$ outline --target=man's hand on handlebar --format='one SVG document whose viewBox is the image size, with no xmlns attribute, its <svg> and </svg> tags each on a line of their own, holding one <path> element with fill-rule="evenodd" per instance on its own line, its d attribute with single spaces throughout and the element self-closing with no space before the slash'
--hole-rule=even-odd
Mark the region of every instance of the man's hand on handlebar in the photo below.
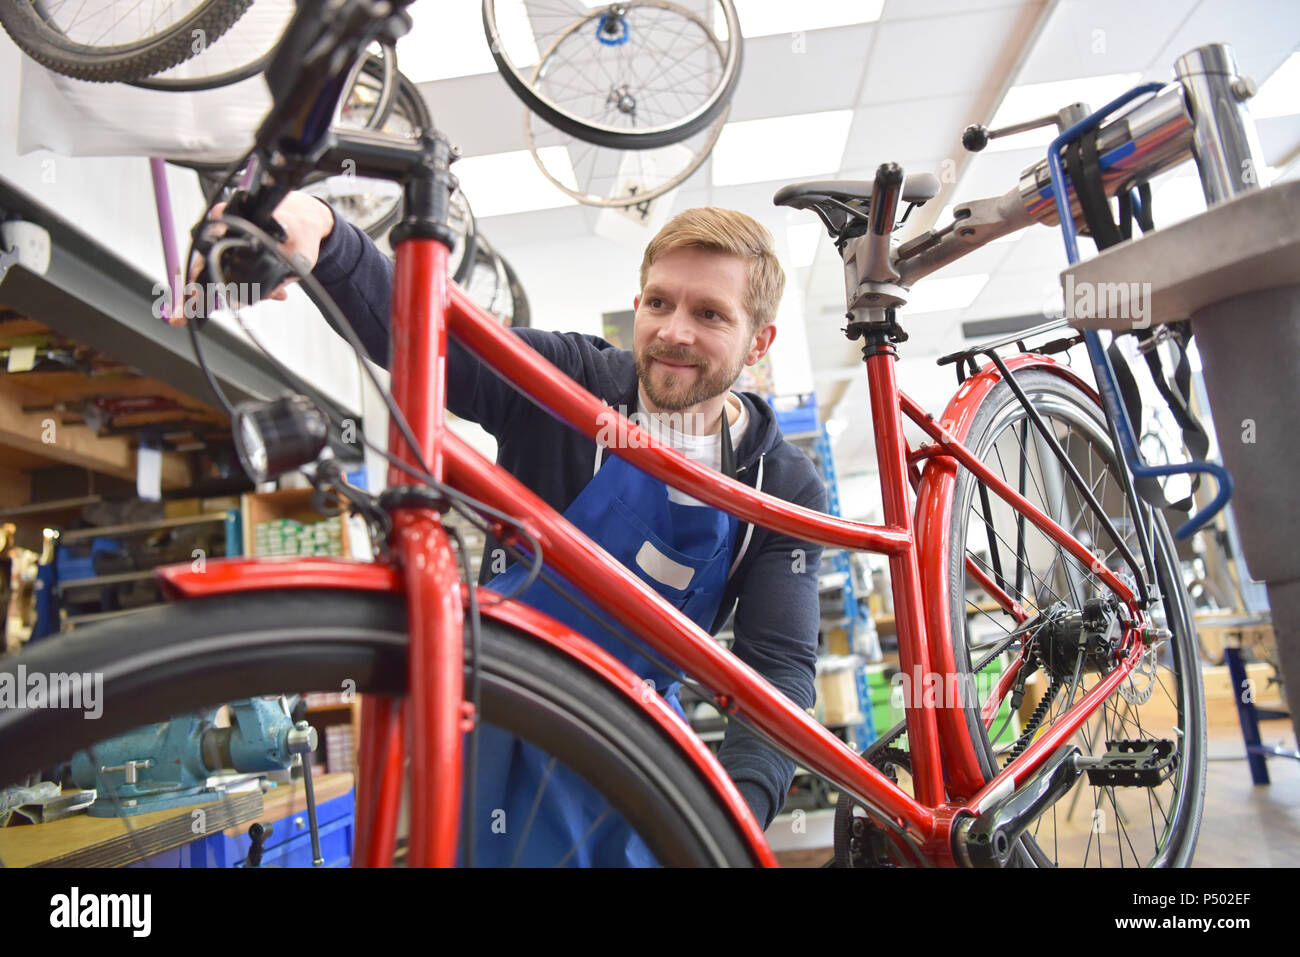
<svg viewBox="0 0 1300 957">
<path fill-rule="evenodd" d="M 321 247 L 334 228 L 334 216 L 329 206 L 321 200 L 305 192 L 295 191 L 287 194 L 275 209 L 274 218 L 284 229 L 288 238 L 278 246 L 281 253 L 307 270 L 313 269 L 319 257 Z M 197 283 L 204 274 L 205 266 L 203 258 L 196 254 L 190 271 L 189 283 Z M 286 300 L 289 285 L 298 280 L 290 276 L 265 298 L 282 301 Z M 225 202 L 214 205 L 210 218 L 218 219 L 227 208 Z M 186 321 L 184 311 L 170 319 L 172 325 L 184 325 Z M 186 294 L 193 296 L 201 293 L 191 285 Z M 218 235 L 225 230 L 219 224 L 213 231 Z"/>
</svg>

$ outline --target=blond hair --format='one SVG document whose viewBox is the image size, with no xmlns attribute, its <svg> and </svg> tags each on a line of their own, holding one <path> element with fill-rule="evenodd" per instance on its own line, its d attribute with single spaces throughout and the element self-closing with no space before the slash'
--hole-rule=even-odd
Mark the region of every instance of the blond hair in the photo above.
<svg viewBox="0 0 1300 957">
<path fill-rule="evenodd" d="M 684 210 L 665 225 L 646 247 L 640 271 L 641 289 L 645 286 L 650 267 L 658 259 L 676 248 L 693 247 L 736 255 L 746 260 L 749 283 L 744 305 L 750 317 L 755 332 L 774 321 L 785 283 L 785 274 L 775 254 L 772 236 L 766 228 L 749 216 L 738 211 L 711 207 Z"/>
</svg>

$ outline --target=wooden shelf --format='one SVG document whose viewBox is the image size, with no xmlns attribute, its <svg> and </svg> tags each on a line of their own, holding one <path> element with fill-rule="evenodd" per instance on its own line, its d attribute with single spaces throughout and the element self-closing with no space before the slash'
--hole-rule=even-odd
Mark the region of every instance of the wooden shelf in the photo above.
<svg viewBox="0 0 1300 957">
<path fill-rule="evenodd" d="M 60 544 L 64 545 L 100 537 L 124 536 L 193 525 L 224 522 L 226 517 L 225 511 L 195 516 L 182 517 L 155 521 L 80 529 L 64 532 L 60 536 Z"/>
<path fill-rule="evenodd" d="M 72 579 L 60 582 L 59 587 L 64 590 L 72 588 L 104 586 L 151 579 L 156 576 L 156 569 L 151 568 L 143 570 L 110 574 L 78 579 Z"/>
</svg>

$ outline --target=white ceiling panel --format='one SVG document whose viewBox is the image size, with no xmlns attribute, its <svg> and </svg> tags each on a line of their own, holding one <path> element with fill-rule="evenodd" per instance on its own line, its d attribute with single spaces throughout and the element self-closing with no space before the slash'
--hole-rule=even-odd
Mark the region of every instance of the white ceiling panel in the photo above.
<svg viewBox="0 0 1300 957">
<path fill-rule="evenodd" d="M 524 133 L 524 106 L 497 72 L 486 74 L 442 80 L 418 84 L 436 125 L 466 155 L 498 153 L 527 148 Z M 480 36 L 471 42 L 484 42 Z"/>
<path fill-rule="evenodd" d="M 1270 165 L 1277 166 L 1285 161 L 1293 161 L 1300 146 L 1300 116 L 1288 116 L 1259 121 L 1258 128 L 1260 143 L 1266 162 Z"/>
<path fill-rule="evenodd" d="M 1043 314 L 1046 322 L 1045 308 L 1050 304 L 1059 301 L 1061 295 L 1056 267 L 1048 266 L 1031 270 L 1014 272 L 1001 271 L 990 280 L 981 295 L 963 317 L 964 321 Z M 1057 268 L 1064 268 L 1065 262 L 1063 250 L 1057 250 Z"/>
<path fill-rule="evenodd" d="M 867 105 L 940 97 L 966 92 L 972 93 L 984 89 L 1015 25 L 1022 19 L 1024 4 L 971 13 L 880 23 L 860 104 Z"/>
<path fill-rule="evenodd" d="M 1176 59 L 1197 46 L 1214 42 L 1222 42 L 1233 46 L 1241 63 L 1266 54 L 1286 54 L 1294 50 L 1300 37 L 1300 4 L 1292 0 L 1202 0 L 1183 23 L 1176 27 L 1163 44 L 1152 44 L 1155 51 L 1150 67 L 1156 71 L 1170 71 Z M 1159 77 L 1164 78 L 1168 73 L 1160 72 Z"/>
<path fill-rule="evenodd" d="M 971 115 L 971 97 L 967 94 L 891 103 L 883 103 L 859 109 L 855 112 L 845 153 L 845 167 L 875 168 L 882 161 L 899 161 L 903 158 L 934 158 L 938 160 L 949 155 L 958 147 L 963 128 L 979 119 Z M 929 171 L 938 174 L 937 165 Z"/>
<path fill-rule="evenodd" d="M 734 121 L 853 107 L 856 102 L 876 26 L 868 25 L 811 31 L 793 36 L 781 35 L 746 41 L 742 74 L 732 102 L 730 119 Z"/>
<path fill-rule="evenodd" d="M 1183 23 L 1201 0 L 1149 0 L 1137 4 L 1129 0 L 1064 0 L 1058 3 L 1017 79 L 1017 83 L 1036 83 L 1090 76 L 1146 71 L 1152 64 L 1154 52 L 1152 38 L 1165 35 L 1172 26 Z M 1172 66 L 1171 60 L 1160 67 L 1166 69 Z"/>
<path fill-rule="evenodd" d="M 553 242 L 566 242 L 591 236 L 592 230 L 588 217 L 591 210 L 580 206 L 572 206 L 559 209 L 543 210 L 477 219 L 479 226 L 494 244 L 539 242 L 549 240 Z"/>
<path fill-rule="evenodd" d="M 972 156 L 965 172 L 959 183 L 957 201 L 966 201 L 1003 195 L 1018 183 L 1021 173 L 1027 168 L 1046 156 L 1046 149 L 1024 149 L 1005 152 L 985 152 Z"/>
</svg>

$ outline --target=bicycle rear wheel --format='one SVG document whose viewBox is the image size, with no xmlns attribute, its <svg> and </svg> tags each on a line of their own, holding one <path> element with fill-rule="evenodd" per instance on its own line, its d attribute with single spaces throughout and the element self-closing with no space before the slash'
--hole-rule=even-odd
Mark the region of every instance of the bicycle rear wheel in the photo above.
<svg viewBox="0 0 1300 957">
<path fill-rule="evenodd" d="M 0 675 L 64 674 L 87 673 L 102 675 L 101 718 L 87 721 L 82 710 L 43 708 L 0 710 L 0 787 L 17 782 L 34 770 L 56 766 L 77 750 L 140 726 L 244 697 L 354 688 L 357 693 L 396 696 L 405 693 L 408 636 L 401 597 L 336 591 L 294 591 L 235 595 L 172 604 L 56 637 L 0 665 Z M 747 866 L 753 862 L 733 820 L 678 748 L 625 698 L 541 642 L 486 621 L 480 637 L 481 721 L 545 751 L 590 784 L 608 804 L 609 814 L 622 817 L 663 866 Z M 495 839 L 526 843 L 529 831 L 514 820 Z"/>
<path fill-rule="evenodd" d="M 1068 620 L 1090 601 L 1110 595 L 1090 565 L 1084 565 L 1011 509 L 968 470 L 959 469 L 951 507 L 949 566 L 951 629 L 955 664 L 985 699 L 1002 672 L 1025 647 L 1038 664 L 1019 709 L 1012 709 L 1008 694 L 988 727 L 978 706 L 965 707 L 966 722 L 987 782 L 1105 676 L 1108 665 L 1079 667 Z M 1086 756 L 1102 756 L 1114 740 L 1173 740 L 1179 755 L 1173 776 L 1153 787 L 1091 786 L 1086 774 L 1025 832 L 1025 845 L 1039 866 L 1187 866 L 1192 859 L 1202 811 L 1206 764 L 1204 703 L 1195 632 L 1170 533 L 1159 516 L 1153 516 L 1155 577 L 1146 584 L 1157 601 L 1153 617 L 1166 623 L 1173 636 L 1148 652 L 1138 669 L 1094 712 L 1070 741 Z M 977 458 L 1096 553 L 1101 563 L 1133 582 L 1114 542 L 1027 417 L 1023 407 L 1006 382 L 998 382 L 980 406 L 963 441 Z M 1014 373 L 1019 383 L 1134 555 L 1141 555 L 1136 528 L 1100 406 L 1077 387 L 1044 369 Z M 1014 617 L 994 606 L 966 560 L 1034 615 L 1038 611 L 1054 622 L 1018 635 Z"/>
<path fill-rule="evenodd" d="M 50 69 L 77 79 L 102 82 L 139 81 L 187 60 L 220 38 L 251 4 L 253 0 L 171 0 L 160 9 L 110 0 L 73 4 L 58 0 L 5 0 L 0 3 L 0 21 L 16 43 L 28 56 Z"/>
</svg>

